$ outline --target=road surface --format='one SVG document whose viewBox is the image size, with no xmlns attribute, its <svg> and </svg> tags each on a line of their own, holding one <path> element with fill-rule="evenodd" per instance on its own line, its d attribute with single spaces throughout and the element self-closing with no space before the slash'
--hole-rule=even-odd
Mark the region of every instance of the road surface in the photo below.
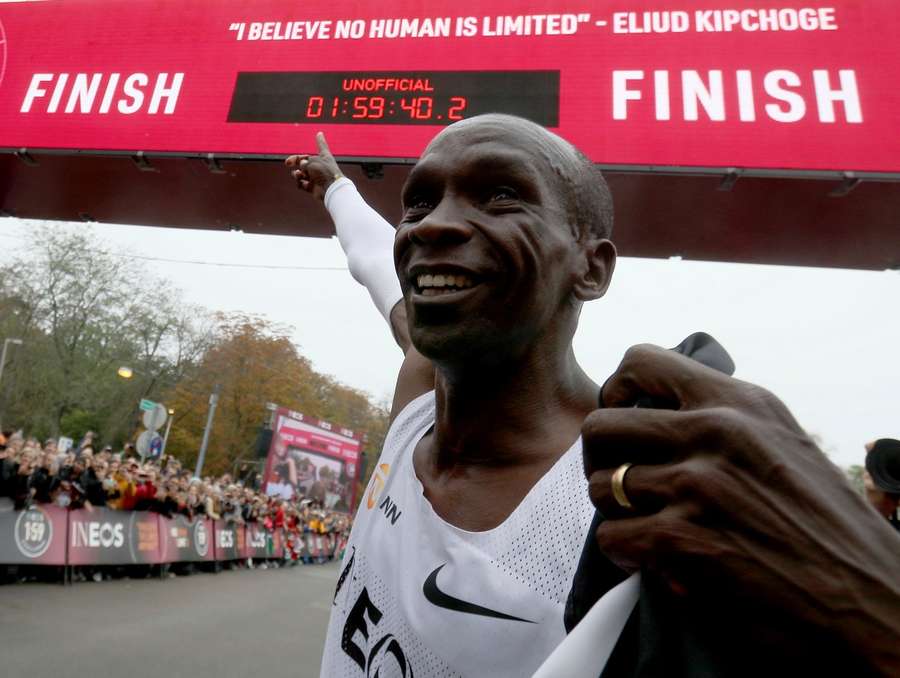
<svg viewBox="0 0 900 678">
<path fill-rule="evenodd" d="M 166 579 L 120 580 L 78 583 L 68 586 L 30 583 L 0 586 L 0 674 L 12 678 L 226 678 L 239 677 L 282 678 L 311 678 L 319 676 L 320 657 L 339 563 L 335 563 L 273 570 L 239 570 Z"/>
</svg>

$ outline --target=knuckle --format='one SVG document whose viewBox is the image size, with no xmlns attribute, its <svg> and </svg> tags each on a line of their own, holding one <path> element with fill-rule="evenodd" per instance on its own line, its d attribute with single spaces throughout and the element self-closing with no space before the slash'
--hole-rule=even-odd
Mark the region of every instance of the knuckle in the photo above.
<svg viewBox="0 0 900 678">
<path fill-rule="evenodd" d="M 697 460 L 693 459 L 689 459 L 677 465 L 673 471 L 673 477 L 671 481 L 671 489 L 674 495 L 678 498 L 696 497 L 699 488 L 702 484 L 701 480 L 704 474 L 704 470 Z"/>
<path fill-rule="evenodd" d="M 634 345 L 628 348 L 625 353 L 622 363 L 623 367 L 628 367 L 641 364 L 653 358 L 662 349 L 652 344 L 645 343 Z"/>
<path fill-rule="evenodd" d="M 619 532 L 613 522 L 608 520 L 601 523 L 595 534 L 596 541 L 601 551 L 606 552 L 615 551 L 620 539 Z"/>
<path fill-rule="evenodd" d="M 604 410 L 598 410 L 591 411 L 585 419 L 582 425 L 582 435 L 586 441 L 600 435 L 604 428 L 606 418 Z"/>
<path fill-rule="evenodd" d="M 729 406 L 720 406 L 697 411 L 697 431 L 698 441 L 712 448 L 722 451 L 728 447 L 735 439 L 745 435 L 749 422 L 749 416 L 737 408 Z"/>
<path fill-rule="evenodd" d="M 652 547 L 654 552 L 661 554 L 677 553 L 683 550 L 688 523 L 685 519 L 684 512 L 680 510 L 670 508 L 661 512 L 658 516 L 652 535 Z"/>
<path fill-rule="evenodd" d="M 597 507 L 601 501 L 609 493 L 609 483 L 604 473 L 596 472 L 591 474 L 588 480 L 588 491 L 591 502 Z"/>
</svg>

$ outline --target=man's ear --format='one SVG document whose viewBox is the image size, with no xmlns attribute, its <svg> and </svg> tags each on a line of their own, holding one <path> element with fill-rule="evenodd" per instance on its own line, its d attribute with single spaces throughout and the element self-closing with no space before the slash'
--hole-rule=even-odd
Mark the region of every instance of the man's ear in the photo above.
<svg viewBox="0 0 900 678">
<path fill-rule="evenodd" d="M 598 239 L 590 238 L 583 243 L 582 262 L 573 287 L 573 292 L 578 300 L 584 302 L 602 297 L 608 289 L 615 268 L 617 253 L 614 245 L 609 239 Z"/>
</svg>

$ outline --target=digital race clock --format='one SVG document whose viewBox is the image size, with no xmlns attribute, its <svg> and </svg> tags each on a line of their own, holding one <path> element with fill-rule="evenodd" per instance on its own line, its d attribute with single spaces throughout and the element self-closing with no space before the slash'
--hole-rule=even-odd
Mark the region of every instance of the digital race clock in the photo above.
<svg viewBox="0 0 900 678">
<path fill-rule="evenodd" d="M 441 125 L 485 113 L 506 113 L 524 117 L 544 126 L 555 127 L 559 126 L 559 71 L 472 71 L 380 72 L 242 72 L 238 74 L 227 122 L 276 123 Z"/>
</svg>

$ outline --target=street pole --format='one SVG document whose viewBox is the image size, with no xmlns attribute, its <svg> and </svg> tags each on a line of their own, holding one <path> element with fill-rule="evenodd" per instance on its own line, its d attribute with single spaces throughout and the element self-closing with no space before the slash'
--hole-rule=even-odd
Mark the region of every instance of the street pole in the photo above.
<svg viewBox="0 0 900 678">
<path fill-rule="evenodd" d="M 169 415 L 167 423 L 161 450 L 160 457 L 162 457 L 165 453 L 167 442 L 172 424 L 174 412 L 173 410 L 169 410 Z"/>
<path fill-rule="evenodd" d="M 16 338 L 6 338 L 3 344 L 2 353 L 0 353 L 0 382 L 2 382 L 2 377 L 6 361 L 7 352 L 9 344 L 22 345 L 24 340 Z"/>
<path fill-rule="evenodd" d="M 221 388 L 220 384 L 216 384 L 210 396 L 208 416 L 203 436 L 194 476 L 199 478 L 203 465 L 211 431 L 213 419 L 218 401 Z"/>
</svg>

